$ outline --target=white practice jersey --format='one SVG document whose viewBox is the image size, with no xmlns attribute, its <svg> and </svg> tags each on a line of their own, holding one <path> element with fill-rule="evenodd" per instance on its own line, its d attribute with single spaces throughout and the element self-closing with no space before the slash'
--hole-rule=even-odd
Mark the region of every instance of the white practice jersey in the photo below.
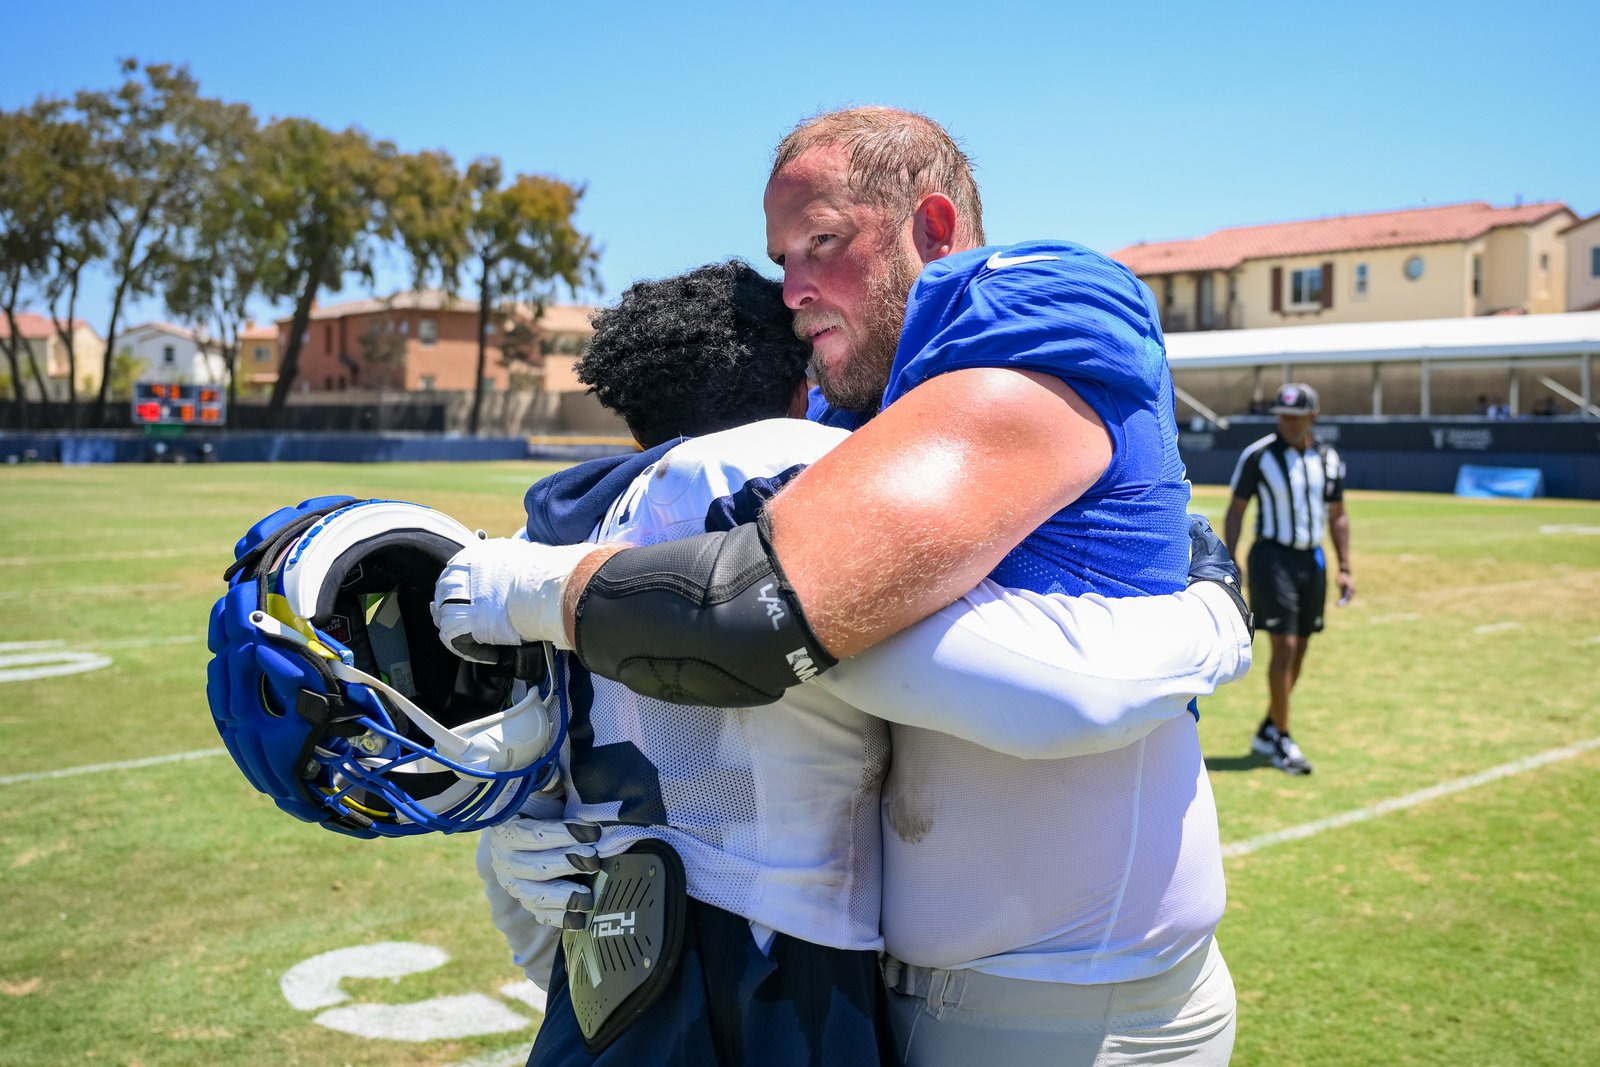
<svg viewBox="0 0 1600 1067">
<path fill-rule="evenodd" d="M 878 949 L 881 855 L 878 798 L 888 758 L 887 726 L 817 687 L 795 687 L 774 705 L 733 710 L 675 705 L 643 697 L 608 679 L 587 676 L 571 685 L 573 721 L 563 762 L 568 784 L 568 816 L 608 824 L 599 849 L 612 856 L 646 836 L 670 842 L 684 860 L 690 895 L 763 926 L 816 944 L 846 949 Z M 844 433 L 800 420 L 775 420 L 681 444 L 640 475 L 612 507 L 593 539 L 647 544 L 706 532 L 707 510 L 754 478 L 769 478 L 824 454 Z"/>
<path fill-rule="evenodd" d="M 574 686 L 575 725 L 562 759 L 569 786 L 568 815 L 608 824 L 599 849 L 611 856 L 644 836 L 670 840 L 684 857 L 691 895 L 769 928 L 843 949 L 878 947 L 880 891 L 889 950 L 906 961 L 1060 981 L 1113 981 L 1129 968 L 1154 974 L 1184 955 L 1220 916 L 1221 881 L 1214 815 L 1189 702 L 1246 673 L 1251 638 L 1229 596 L 1208 582 L 1172 595 L 1115 599 L 1034 594 L 983 583 L 953 605 L 765 706 L 735 711 L 665 704 L 584 674 Z M 704 533 L 710 505 L 755 479 L 770 479 L 814 460 L 845 434 L 799 420 L 772 420 L 685 442 L 637 478 L 610 510 L 593 539 L 647 543 Z M 1161 888 L 1181 873 L 1205 881 L 1203 915 L 1175 916 L 1162 911 Z M 890 729 L 896 746 L 892 770 L 884 782 Z"/>
<path fill-rule="evenodd" d="M 1209 941 L 1223 913 L 1225 893 L 1215 808 L 1194 722 L 1188 716 L 1166 720 L 1138 741 L 1107 751 L 1053 760 L 1020 760 L 944 734 L 905 725 L 892 728 L 893 762 L 883 793 L 885 880 L 883 923 L 887 951 L 906 962 L 929 967 L 970 968 L 999 976 L 1083 984 L 1127 981 L 1160 974 Z"/>
</svg>

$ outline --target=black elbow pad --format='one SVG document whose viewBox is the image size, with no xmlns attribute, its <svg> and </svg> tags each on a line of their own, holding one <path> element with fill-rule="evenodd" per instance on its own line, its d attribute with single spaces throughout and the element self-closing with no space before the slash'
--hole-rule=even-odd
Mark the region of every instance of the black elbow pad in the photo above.
<svg viewBox="0 0 1600 1067">
<path fill-rule="evenodd" d="M 756 706 L 778 700 L 785 689 L 804 681 L 837 663 L 815 638 L 755 523 L 725 531 L 625 550 L 606 561 L 592 577 L 576 609 L 576 653 L 591 672 L 618 681 L 637 693 L 673 703 L 722 707 Z"/>
</svg>

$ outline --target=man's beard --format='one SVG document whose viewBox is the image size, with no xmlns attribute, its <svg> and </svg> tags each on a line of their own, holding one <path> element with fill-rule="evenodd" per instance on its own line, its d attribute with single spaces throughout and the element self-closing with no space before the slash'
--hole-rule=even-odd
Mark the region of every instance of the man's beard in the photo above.
<svg viewBox="0 0 1600 1067">
<path fill-rule="evenodd" d="M 886 249 L 882 268 L 868 279 L 867 298 L 864 303 L 859 343 L 855 345 L 835 375 L 815 356 L 810 365 L 822 394 L 832 407 L 867 416 L 874 415 L 880 409 L 904 323 L 907 298 L 922 266 L 897 245 Z"/>
</svg>

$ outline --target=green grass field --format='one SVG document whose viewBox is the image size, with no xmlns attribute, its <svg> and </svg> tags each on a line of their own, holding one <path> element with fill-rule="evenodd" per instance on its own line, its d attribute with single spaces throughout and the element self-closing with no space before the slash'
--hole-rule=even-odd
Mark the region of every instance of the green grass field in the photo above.
<svg viewBox="0 0 1600 1067">
<path fill-rule="evenodd" d="M 466 837 L 354 842 L 284 817 L 221 756 L 44 778 L 38 774 L 218 748 L 203 696 L 205 619 L 238 534 L 270 509 L 317 493 L 341 491 L 422 501 L 498 534 L 518 526 L 522 489 L 543 470 L 529 464 L 17 467 L 0 470 L 0 1064 L 501 1064 L 527 1048 L 539 1013 L 502 990 L 519 978 L 487 916 Z M 1351 493 L 1358 596 L 1314 643 L 1295 703 L 1296 735 L 1317 767 L 1311 778 L 1289 779 L 1247 752 L 1264 704 L 1265 638 L 1252 676 L 1204 704 L 1201 726 L 1225 841 L 1260 846 L 1227 860 L 1230 905 L 1219 935 L 1241 999 L 1236 1064 L 1566 1064 L 1593 1062 L 1600 1035 L 1600 747 L 1300 839 L 1261 844 L 1262 835 L 1374 807 L 1420 790 L 1600 737 L 1600 504 L 1470 501 L 1438 496 Z M 404 976 L 343 979 L 344 1003 L 289 1001 L 278 982 L 290 968 L 324 952 L 386 942 L 433 945 L 449 958 Z M 400 1042 L 351 1036 L 323 1023 L 445 996 L 496 1004 L 507 1031 Z M 1198 490 L 1197 507 L 1219 520 L 1225 494 L 1214 486 Z M 89 671 L 19 679 L 74 659 Z"/>
</svg>

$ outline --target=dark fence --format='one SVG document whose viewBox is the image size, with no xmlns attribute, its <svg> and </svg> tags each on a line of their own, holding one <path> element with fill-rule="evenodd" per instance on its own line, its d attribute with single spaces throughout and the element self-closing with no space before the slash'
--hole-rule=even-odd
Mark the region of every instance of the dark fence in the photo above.
<svg viewBox="0 0 1600 1067">
<path fill-rule="evenodd" d="M 527 439 L 517 437 L 452 437 L 416 434 L 259 433 L 243 432 L 215 433 L 0 433 L 0 462 L 59 462 L 69 464 L 132 462 L 393 462 L 524 460 L 530 455 Z"/>
<path fill-rule="evenodd" d="M 1600 422 L 1549 419 L 1504 421 L 1473 419 L 1398 420 L 1329 419 L 1317 422 L 1315 435 L 1336 447 L 1348 466 L 1347 486 L 1352 488 L 1453 493 L 1461 465 L 1539 468 L 1543 472 L 1547 496 L 1600 500 Z M 1275 430 L 1275 419 L 1241 417 L 1231 420 L 1229 428 L 1179 432 L 1179 448 L 1193 483 L 1228 484 L 1242 449 Z"/>
<path fill-rule="evenodd" d="M 1600 500 L 1600 422 L 1564 420 L 1489 421 L 1485 420 L 1371 420 L 1331 418 L 1318 422 L 1316 434 L 1337 447 L 1348 465 L 1348 485 L 1353 488 L 1451 493 L 1462 465 L 1536 468 L 1543 472 L 1547 496 Z M 204 432 L 0 432 L 0 462 L 36 461 L 75 463 L 169 461 L 276 462 L 354 462 L 554 459 L 575 460 L 622 450 L 621 446 L 589 440 L 547 439 L 531 446 L 523 437 L 461 437 L 436 434 L 380 433 L 268 433 L 234 429 Z M 1192 481 L 1203 484 L 1227 484 L 1242 449 L 1275 429 L 1272 418 L 1238 417 L 1225 430 L 1181 431 L 1178 444 Z M 320 414 L 328 408 L 289 409 Z"/>
<path fill-rule="evenodd" d="M 212 432 L 224 433 L 271 431 L 298 433 L 352 432 L 367 433 L 443 433 L 446 429 L 446 403 L 429 404 L 398 400 L 394 403 L 334 404 L 295 404 L 291 402 L 273 419 L 265 403 L 238 403 L 228 409 L 226 426 Z M 88 427 L 93 404 L 80 402 L 75 411 L 60 402 L 47 409 L 31 401 L 24 412 L 14 400 L 0 404 L 0 430 L 16 431 L 83 430 L 133 430 L 131 405 L 127 400 L 111 401 L 106 408 L 106 424 L 102 427 Z"/>
</svg>

